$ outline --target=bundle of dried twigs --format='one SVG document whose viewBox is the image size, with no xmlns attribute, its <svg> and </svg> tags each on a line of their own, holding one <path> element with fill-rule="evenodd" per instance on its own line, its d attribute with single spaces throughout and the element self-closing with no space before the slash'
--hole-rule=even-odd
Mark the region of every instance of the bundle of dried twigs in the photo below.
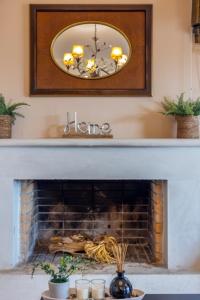
<svg viewBox="0 0 200 300">
<path fill-rule="evenodd" d="M 117 271 L 119 272 L 123 272 L 124 270 L 124 265 L 127 252 L 128 246 L 128 244 L 124 243 L 120 243 L 118 244 L 113 244 L 112 249 L 113 254 L 116 261 L 117 267 Z"/>
<path fill-rule="evenodd" d="M 100 241 L 99 241 L 92 242 L 94 241 L 88 241 L 85 246 L 85 250 L 86 254 L 89 258 L 92 258 L 98 262 L 103 263 L 115 263 L 115 259 L 113 256 L 112 250 L 112 246 L 117 244 L 117 240 L 113 236 L 109 236 L 105 235 Z"/>
</svg>

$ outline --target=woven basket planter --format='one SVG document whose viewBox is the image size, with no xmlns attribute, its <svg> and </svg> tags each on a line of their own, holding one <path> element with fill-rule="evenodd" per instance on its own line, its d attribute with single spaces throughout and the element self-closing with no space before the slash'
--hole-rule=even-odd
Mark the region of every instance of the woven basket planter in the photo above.
<svg viewBox="0 0 200 300">
<path fill-rule="evenodd" d="M 0 115 L 0 138 L 11 138 L 12 122 L 12 117 L 8 115 Z"/>
<path fill-rule="evenodd" d="M 190 139 L 199 138 L 199 117 L 197 116 L 176 116 L 177 126 L 177 138 L 181 138 Z"/>
</svg>

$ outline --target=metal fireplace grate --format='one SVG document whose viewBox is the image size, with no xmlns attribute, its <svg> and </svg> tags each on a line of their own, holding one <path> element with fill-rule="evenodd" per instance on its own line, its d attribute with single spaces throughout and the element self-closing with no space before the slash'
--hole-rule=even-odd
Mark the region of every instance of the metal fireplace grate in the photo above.
<svg viewBox="0 0 200 300">
<path fill-rule="evenodd" d="M 133 245 L 129 245 L 131 254 L 129 257 L 129 261 L 136 263 L 149 264 L 151 264 L 153 261 L 153 255 L 151 249 L 152 248 L 148 245 L 141 244 L 137 244 Z M 44 248 L 45 249 L 39 249 L 36 251 L 29 257 L 28 264 L 33 264 L 38 261 L 46 261 L 52 263 L 58 263 L 59 258 L 63 255 L 61 254 L 63 253 L 51 254 Z"/>
<path fill-rule="evenodd" d="M 29 213 L 25 213 L 22 219 L 22 227 L 27 228 L 27 222 L 31 222 L 31 229 L 23 234 L 30 234 L 29 240 L 34 241 L 34 248 L 31 243 L 31 249 L 35 249 L 29 255 L 28 262 L 33 262 L 38 259 L 42 260 L 57 261 L 60 254 L 53 255 L 48 252 L 48 247 L 49 239 L 53 236 L 72 236 L 70 235 L 81 233 L 92 238 L 103 235 L 112 235 L 129 243 L 128 261 L 133 262 L 150 264 L 154 262 L 154 254 L 152 250 L 152 222 L 151 213 L 152 209 L 151 205 L 151 181 L 119 180 L 46 180 L 38 180 L 35 185 L 32 209 Z"/>
</svg>

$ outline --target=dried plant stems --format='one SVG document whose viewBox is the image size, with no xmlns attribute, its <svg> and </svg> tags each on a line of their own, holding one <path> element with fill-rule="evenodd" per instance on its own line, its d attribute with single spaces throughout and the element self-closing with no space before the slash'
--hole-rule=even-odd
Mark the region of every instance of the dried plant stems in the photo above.
<svg viewBox="0 0 200 300">
<path fill-rule="evenodd" d="M 119 272 L 123 272 L 124 270 L 124 265 L 127 252 L 128 246 L 128 244 L 124 243 L 119 243 L 121 244 L 117 244 L 113 245 L 112 249 L 114 257 L 115 257 L 117 266 L 117 271 Z"/>
</svg>

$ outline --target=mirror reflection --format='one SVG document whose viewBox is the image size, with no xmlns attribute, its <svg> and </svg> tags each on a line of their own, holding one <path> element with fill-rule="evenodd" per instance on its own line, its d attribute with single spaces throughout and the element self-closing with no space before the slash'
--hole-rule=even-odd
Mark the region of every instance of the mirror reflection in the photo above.
<svg viewBox="0 0 200 300">
<path fill-rule="evenodd" d="M 56 35 L 52 42 L 51 51 L 52 58 L 56 65 L 65 72 L 73 76 L 85 79 L 98 79 L 113 75 L 122 69 L 129 61 L 131 53 L 131 47 L 128 39 L 123 32 L 109 24 L 96 23 L 90 23 L 82 23 L 74 24 L 64 29 Z"/>
</svg>

